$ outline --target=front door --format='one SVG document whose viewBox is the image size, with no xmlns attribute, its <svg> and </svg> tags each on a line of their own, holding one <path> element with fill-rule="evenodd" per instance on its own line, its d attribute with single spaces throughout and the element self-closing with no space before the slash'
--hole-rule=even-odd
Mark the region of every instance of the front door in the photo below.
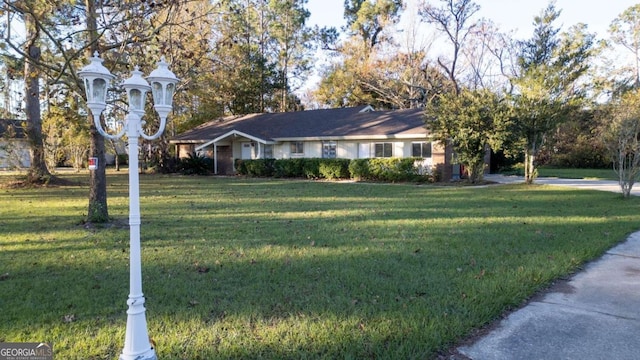
<svg viewBox="0 0 640 360">
<path fill-rule="evenodd" d="M 252 159 L 253 157 L 253 143 L 248 142 L 244 142 L 243 144 L 242 142 L 242 159 Z"/>
<path fill-rule="evenodd" d="M 222 175 L 233 175 L 233 159 L 231 146 L 217 146 L 217 174 Z"/>
</svg>

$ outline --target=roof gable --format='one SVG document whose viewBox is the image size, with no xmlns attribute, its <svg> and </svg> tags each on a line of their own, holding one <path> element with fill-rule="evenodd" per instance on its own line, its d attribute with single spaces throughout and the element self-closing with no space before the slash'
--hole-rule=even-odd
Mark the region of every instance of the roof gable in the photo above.
<svg viewBox="0 0 640 360">
<path fill-rule="evenodd" d="M 313 110 L 296 112 L 253 114 L 223 118 L 206 123 L 173 138 L 172 142 L 176 143 L 187 142 L 207 142 L 234 131 L 267 141 L 274 141 L 288 139 L 344 137 L 392 137 L 402 135 L 426 135 L 423 113 L 423 109 L 414 109 L 387 111 L 375 111 L 369 106 L 346 108 Z"/>
</svg>

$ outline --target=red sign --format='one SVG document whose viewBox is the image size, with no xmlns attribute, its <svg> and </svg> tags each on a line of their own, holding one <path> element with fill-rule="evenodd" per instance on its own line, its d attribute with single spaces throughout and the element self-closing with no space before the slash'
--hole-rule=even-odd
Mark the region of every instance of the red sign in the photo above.
<svg viewBox="0 0 640 360">
<path fill-rule="evenodd" d="M 89 170 L 96 170 L 98 167 L 98 158 L 96 157 L 90 157 L 89 159 L 88 166 Z"/>
</svg>

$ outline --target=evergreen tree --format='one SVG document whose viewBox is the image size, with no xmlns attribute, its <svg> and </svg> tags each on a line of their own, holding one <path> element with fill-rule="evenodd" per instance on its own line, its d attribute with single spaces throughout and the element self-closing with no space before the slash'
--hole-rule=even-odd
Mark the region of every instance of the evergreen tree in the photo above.
<svg viewBox="0 0 640 360">
<path fill-rule="evenodd" d="M 546 139 L 557 126 L 568 118 L 571 113 L 579 108 L 585 95 L 584 88 L 580 86 L 580 80 L 589 68 L 589 61 L 593 53 L 592 48 L 594 36 L 586 32 L 586 26 L 581 24 L 571 27 L 568 32 L 560 34 L 560 29 L 554 25 L 560 14 L 552 3 L 534 19 L 534 33 L 531 39 L 521 42 L 520 54 L 518 60 L 519 75 L 512 79 L 515 89 L 512 99 L 514 108 L 514 132 L 525 141 L 525 182 L 532 183 L 536 176 L 536 159 Z"/>
</svg>

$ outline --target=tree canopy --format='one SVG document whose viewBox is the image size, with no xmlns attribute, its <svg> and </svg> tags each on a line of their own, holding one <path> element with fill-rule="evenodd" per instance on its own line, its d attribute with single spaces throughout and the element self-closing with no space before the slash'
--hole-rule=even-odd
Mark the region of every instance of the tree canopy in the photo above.
<svg viewBox="0 0 640 360">
<path fill-rule="evenodd" d="M 586 95 L 584 84 L 579 83 L 589 68 L 590 59 L 593 55 L 593 47 L 594 35 L 586 32 L 586 26 L 582 24 L 574 25 L 567 32 L 561 33 L 555 22 L 561 14 L 552 3 L 534 18 L 535 27 L 533 36 L 529 39 L 521 42 L 517 65 L 519 74 L 512 79 L 515 89 L 511 95 L 514 109 L 514 132 L 525 141 L 525 182 L 532 183 L 536 176 L 536 157 L 549 134 L 573 112 L 579 109 Z"/>
<path fill-rule="evenodd" d="M 315 107 L 343 107 L 367 104 L 379 109 L 424 108 L 428 120 L 439 114 L 437 121 L 430 124 L 443 141 L 451 141 L 475 178 L 479 165 L 473 165 L 488 146 L 525 154 L 526 181 L 533 181 L 540 152 L 561 123 L 588 107 L 596 108 L 638 85 L 640 77 L 640 7 L 634 5 L 612 20 L 605 53 L 624 49 L 633 60 L 611 62 L 621 70 L 595 74 L 598 61 L 594 37 L 582 23 L 564 27 L 557 23 L 561 12 L 552 1 L 533 19 L 534 31 L 525 41 L 516 39 L 487 19 L 478 18 L 479 5 L 472 0 L 429 0 L 416 4 L 399 0 L 343 0 L 345 25 L 342 29 L 311 26 L 307 0 L 190 0 L 136 1 L 5 0 L 1 3 L 0 46 L 2 114 L 29 118 L 33 159 L 45 159 L 49 140 L 64 135 L 52 126 L 42 127 L 42 119 L 57 119 L 70 109 L 84 111 L 84 89 L 76 74 L 91 53 L 99 51 L 107 67 L 122 80 L 136 63 L 147 74 L 163 54 L 181 81 L 174 96 L 174 109 L 162 142 L 143 144 L 153 149 L 144 160 L 162 167 L 172 155 L 166 139 L 178 133 L 220 116 L 264 112 L 292 111 Z M 104 172 L 92 172 L 89 214 L 107 220 Z M 104 141 L 94 128 L 87 116 L 68 117 L 77 130 L 88 125 L 90 136 L 88 155 L 102 158 L 106 150 Z M 111 125 L 124 116 L 124 93 L 114 86 L 103 122 Z M 319 51 L 327 59 L 315 87 L 308 84 Z M 35 176 L 47 176 L 45 160 L 33 162 Z M 594 90 L 598 83 L 610 83 L 607 96 Z M 10 99 L 19 83 L 23 99 L 17 102 Z M 25 107 L 16 112 L 15 104 L 24 101 Z M 488 116 L 488 109 L 493 108 L 497 116 Z M 428 28 L 429 36 L 416 35 Z M 311 95 L 303 99 L 305 89 Z M 148 115 L 154 117 L 151 106 Z"/>
</svg>

